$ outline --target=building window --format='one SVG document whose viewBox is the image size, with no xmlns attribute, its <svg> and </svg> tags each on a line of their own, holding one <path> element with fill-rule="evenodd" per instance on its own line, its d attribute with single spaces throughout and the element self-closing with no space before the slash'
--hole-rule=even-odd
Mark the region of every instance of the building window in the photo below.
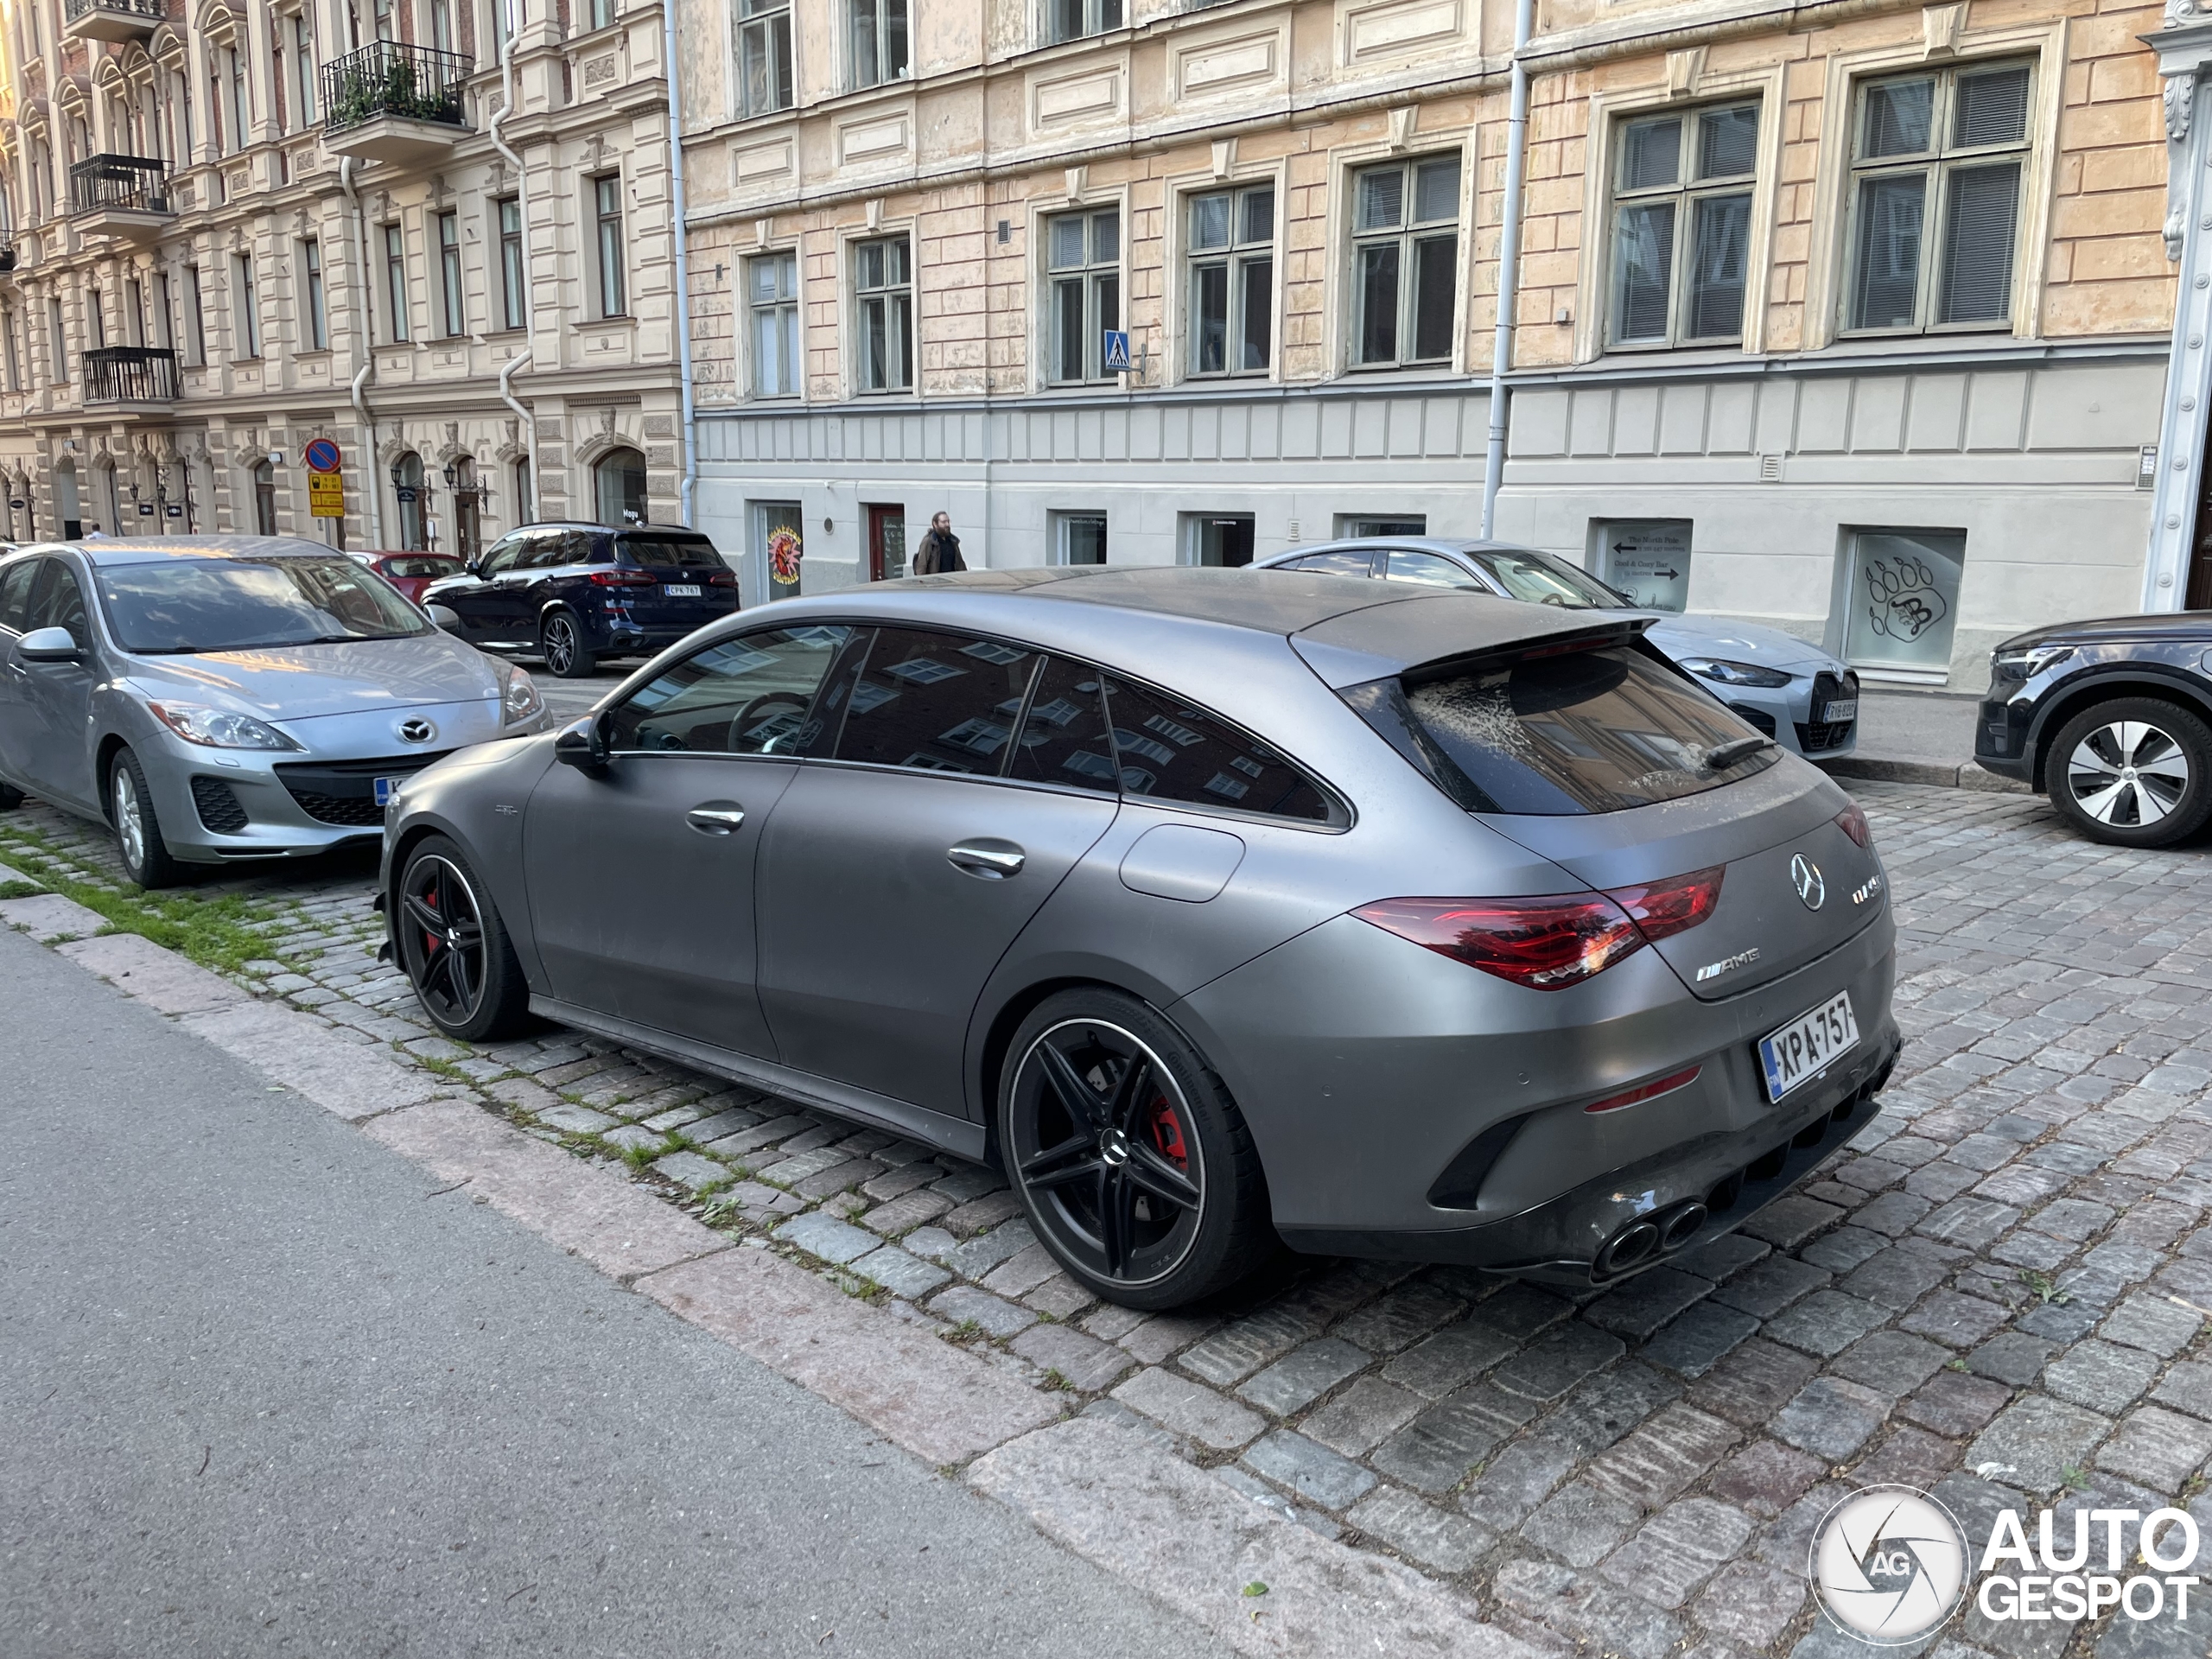
<svg viewBox="0 0 2212 1659">
<path fill-rule="evenodd" d="M 293 41 L 291 59 L 296 84 L 297 107 L 300 124 L 304 127 L 315 118 L 315 67 L 310 28 L 306 16 L 294 16 L 290 22 Z"/>
<path fill-rule="evenodd" d="M 2031 66 L 2016 63 L 1961 67 L 1883 79 L 1861 86 L 1855 116 L 1844 327 L 1849 329 L 1892 331 L 2002 324 L 2010 318 L 2023 177 L 2028 157 L 2027 115 L 2032 84 Z"/>
<path fill-rule="evenodd" d="M 1123 0 L 1045 0 L 1046 34 L 1048 44 L 1079 39 L 1122 27 Z"/>
<path fill-rule="evenodd" d="M 451 338 L 466 333 L 465 304 L 462 281 L 461 255 L 457 212 L 441 213 L 436 218 L 441 263 L 441 295 L 444 334 Z"/>
<path fill-rule="evenodd" d="M 615 19 L 615 0 L 591 0 L 588 10 L 589 27 L 594 30 L 610 26 Z"/>
<path fill-rule="evenodd" d="M 235 257 L 233 268 L 237 284 L 237 322 L 241 358 L 257 359 L 262 355 L 257 306 L 257 294 L 252 255 L 239 255 Z"/>
<path fill-rule="evenodd" d="M 454 48 L 453 22 L 451 0 L 429 0 L 430 45 L 438 51 L 451 52 Z"/>
<path fill-rule="evenodd" d="M 50 379 L 54 385 L 67 384 L 66 327 L 63 304 L 57 296 L 48 300 Z"/>
<path fill-rule="evenodd" d="M 1189 199 L 1191 372 L 1195 375 L 1265 372 L 1271 362 L 1274 189 L 1270 184 L 1230 191 L 1211 192 Z"/>
<path fill-rule="evenodd" d="M 88 327 L 91 346 L 94 350 L 103 349 L 107 346 L 104 294 L 97 285 L 84 289 L 84 308 Z"/>
<path fill-rule="evenodd" d="M 1181 517 L 1183 560 L 1186 563 L 1205 567 L 1242 568 L 1251 564 L 1255 545 L 1255 516 L 1249 513 L 1185 513 Z"/>
<path fill-rule="evenodd" d="M 1859 529 L 1850 533 L 1852 578 L 1846 631 L 1846 655 L 1852 663 L 1902 671 L 1909 677 L 1927 679 L 1948 672 L 1964 560 L 1966 533 L 1955 530 Z"/>
<path fill-rule="evenodd" d="M 1686 608 L 1691 577 L 1693 520 L 1608 520 L 1593 524 L 1599 552 L 1599 574 L 1606 583 L 1629 597 L 1636 607 L 1681 613 Z"/>
<path fill-rule="evenodd" d="M 1111 378 L 1105 367 L 1105 333 L 1120 329 L 1119 208 L 1062 214 L 1046 220 L 1049 290 L 1049 379 L 1056 385 L 1106 381 Z"/>
<path fill-rule="evenodd" d="M 13 307 L 0 312 L 0 327 L 4 327 L 4 346 L 6 355 L 7 387 L 11 393 L 23 391 L 22 369 L 18 332 L 18 316 Z"/>
<path fill-rule="evenodd" d="M 1453 156 L 1363 168 L 1354 176 L 1352 363 L 1361 367 L 1446 362 L 1452 355 L 1458 251 L 1458 226 L 1460 160 Z"/>
<path fill-rule="evenodd" d="M 328 348 L 326 296 L 319 240 L 309 238 L 301 244 L 301 256 L 304 283 L 304 301 L 308 347 L 318 352 Z"/>
<path fill-rule="evenodd" d="M 205 365 L 207 358 L 204 295 L 200 268 L 194 264 L 185 267 L 186 308 L 185 317 L 187 341 L 190 362 L 196 365 Z"/>
<path fill-rule="evenodd" d="M 502 288 L 502 325 L 510 331 L 527 327 L 527 300 L 523 251 L 521 212 L 518 198 L 509 197 L 495 201 L 499 240 Z"/>
<path fill-rule="evenodd" d="M 227 84 L 231 133 L 230 151 L 242 150 L 248 141 L 248 123 L 245 57 L 242 51 L 234 48 L 226 53 L 228 71 Z"/>
<path fill-rule="evenodd" d="M 518 525 L 531 522 L 535 516 L 534 481 L 529 460 L 525 457 L 517 460 L 512 465 L 512 473 L 514 507 L 512 523 Z"/>
<path fill-rule="evenodd" d="M 405 343 L 410 338 L 410 311 L 404 231 L 404 226 L 393 223 L 384 227 L 385 256 L 388 303 L 390 311 L 389 338 L 391 343 Z"/>
<path fill-rule="evenodd" d="M 791 0 L 739 0 L 737 26 L 743 116 L 753 116 L 791 107 L 793 86 Z"/>
<path fill-rule="evenodd" d="M 912 386 L 911 255 L 908 238 L 901 235 L 857 244 L 853 251 L 859 388 L 868 392 L 905 391 Z"/>
<path fill-rule="evenodd" d="M 756 256 L 747 261 L 747 289 L 751 316 L 750 341 L 751 392 L 755 398 L 796 396 L 799 390 L 800 358 L 798 298 L 798 260 L 795 251 Z"/>
<path fill-rule="evenodd" d="M 1619 128 L 1612 226 L 1611 341 L 1618 345 L 1663 345 L 1741 338 L 1759 108 L 1753 103 L 1627 121 Z"/>
<path fill-rule="evenodd" d="M 626 314 L 625 252 L 620 175 L 611 175 L 594 181 L 597 233 L 598 298 L 601 317 L 617 318 Z"/>
<path fill-rule="evenodd" d="M 1055 563 L 1069 565 L 1103 565 L 1107 563 L 1108 518 L 1104 512 L 1065 512 L 1051 514 L 1051 548 Z"/>
<path fill-rule="evenodd" d="M 909 71 L 908 30 L 908 0 L 849 0 L 853 86 L 862 89 L 905 78 Z"/>
</svg>

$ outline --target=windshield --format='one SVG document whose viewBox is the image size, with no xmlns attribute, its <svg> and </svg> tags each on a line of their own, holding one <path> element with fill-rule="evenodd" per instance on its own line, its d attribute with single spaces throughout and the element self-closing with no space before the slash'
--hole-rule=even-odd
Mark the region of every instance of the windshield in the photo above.
<svg viewBox="0 0 2212 1659">
<path fill-rule="evenodd" d="M 632 535 L 620 537 L 617 543 L 621 551 L 639 567 L 670 568 L 694 565 L 715 566 L 721 563 L 714 544 L 705 538 L 650 537 Z"/>
<path fill-rule="evenodd" d="M 137 654 L 181 654 L 405 637 L 429 632 L 429 621 L 383 580 L 343 556 L 168 561 L 101 569 L 97 576 L 111 627 L 123 649 Z"/>
<path fill-rule="evenodd" d="M 1468 549 L 1466 556 L 1481 564 L 1514 599 L 1569 608 L 1614 608 L 1631 606 L 1630 600 L 1567 562 L 1534 550 Z"/>
</svg>

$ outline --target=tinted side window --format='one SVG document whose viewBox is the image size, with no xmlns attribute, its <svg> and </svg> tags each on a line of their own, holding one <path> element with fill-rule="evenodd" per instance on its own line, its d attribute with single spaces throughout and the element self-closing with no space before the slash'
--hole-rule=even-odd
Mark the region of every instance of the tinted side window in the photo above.
<svg viewBox="0 0 2212 1659">
<path fill-rule="evenodd" d="M 569 531 L 542 533 L 524 560 L 524 569 L 547 569 L 590 563 L 594 537 L 587 532 Z"/>
<path fill-rule="evenodd" d="M 1328 799 L 1314 784 L 1281 755 L 1202 709 L 1169 695 L 1108 678 L 1106 689 L 1122 787 L 1125 793 L 1325 823 L 1332 817 Z"/>
<path fill-rule="evenodd" d="M 55 626 L 67 629 L 80 645 L 91 644 L 83 590 L 76 576 L 60 558 L 48 558 L 32 589 L 25 632 Z"/>
<path fill-rule="evenodd" d="M 690 537 L 631 535 L 620 537 L 617 545 L 621 554 L 631 563 L 647 567 L 713 566 L 721 563 L 715 545 L 705 537 Z"/>
<path fill-rule="evenodd" d="M 1318 574 L 1332 574 L 1363 577 L 1370 575 L 1373 561 L 1373 554 L 1366 550 L 1318 555 L 1297 561 L 1294 567 L 1302 571 Z"/>
<path fill-rule="evenodd" d="M 639 689 L 608 715 L 608 743 L 615 751 L 771 754 L 794 754 L 814 696 L 849 630 L 834 626 L 748 633 L 700 651 Z"/>
<path fill-rule="evenodd" d="M 880 629 L 849 702 L 836 751 L 836 759 L 927 770 L 996 775 L 1005 762 L 1009 738 L 1041 653 L 994 639 L 903 628 Z"/>
<path fill-rule="evenodd" d="M 25 622 L 31 582 L 41 561 L 33 558 L 21 561 L 0 571 L 0 626 L 19 632 L 26 631 Z"/>
<path fill-rule="evenodd" d="M 1442 587 L 1488 591 L 1477 578 L 1442 556 L 1423 551 L 1393 549 L 1387 553 L 1387 575 L 1389 579 Z"/>
<path fill-rule="evenodd" d="M 1049 659 L 1036 686 L 1007 773 L 1014 779 L 1114 792 L 1117 786 L 1111 744 L 1107 734 L 1101 671 L 1085 664 L 1056 657 Z"/>
<path fill-rule="evenodd" d="M 526 533 L 503 538 L 488 551 L 480 563 L 480 573 L 486 578 L 514 568 L 530 548 L 530 537 Z"/>
</svg>

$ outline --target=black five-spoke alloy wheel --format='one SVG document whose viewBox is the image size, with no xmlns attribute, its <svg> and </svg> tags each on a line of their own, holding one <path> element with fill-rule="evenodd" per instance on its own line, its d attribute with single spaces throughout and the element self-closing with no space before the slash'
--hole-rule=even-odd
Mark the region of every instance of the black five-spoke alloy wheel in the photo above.
<svg viewBox="0 0 2212 1659">
<path fill-rule="evenodd" d="M 480 896 L 476 880 L 457 847 L 443 836 L 434 836 L 421 843 L 410 855 L 398 885 L 394 928 L 402 964 L 427 1014 L 447 1034 L 471 1041 L 512 1033 L 526 1017 L 527 989 L 504 927 L 493 909 Z"/>
<path fill-rule="evenodd" d="M 596 666 L 593 653 L 585 647 L 580 626 L 575 617 L 566 611 L 556 610 L 545 618 L 541 627 L 541 651 L 549 670 L 557 678 L 586 678 L 591 677 Z"/>
<path fill-rule="evenodd" d="M 1110 1299 L 1144 1308 L 1177 1306 L 1217 1290 L 1251 1270 L 1273 1243 L 1256 1156 L 1240 1115 L 1187 1040 L 1154 1011 L 1135 999 L 1103 989 L 1061 993 L 1040 1006 L 1016 1035 L 1002 1078 L 1001 1125 L 1002 1156 L 1039 1236 L 1069 1271 Z"/>
</svg>

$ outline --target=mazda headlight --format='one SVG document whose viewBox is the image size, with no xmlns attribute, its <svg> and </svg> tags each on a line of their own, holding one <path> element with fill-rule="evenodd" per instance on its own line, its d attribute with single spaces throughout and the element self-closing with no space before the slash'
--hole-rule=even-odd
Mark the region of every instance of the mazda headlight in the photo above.
<svg viewBox="0 0 2212 1659">
<path fill-rule="evenodd" d="M 503 725 L 510 726 L 524 722 L 534 718 L 542 712 L 544 705 L 532 678 L 523 670 L 510 664 L 500 664 L 503 676 L 501 696 Z"/>
<path fill-rule="evenodd" d="M 211 747 L 271 751 L 296 751 L 302 747 L 276 728 L 251 716 L 206 706 L 152 702 L 146 706 L 168 728 L 188 742 Z"/>
<path fill-rule="evenodd" d="M 1683 659 L 1681 665 L 1694 674 L 1726 685 L 1776 688 L 1787 687 L 1793 677 L 1786 672 L 1758 665 L 1722 659 L 1696 658 Z"/>
<path fill-rule="evenodd" d="M 2000 647 L 1992 654 L 1993 682 L 2014 685 L 2026 683 L 2056 664 L 2073 655 L 2075 648 L 2070 645 L 2046 645 L 2016 648 Z"/>
</svg>

